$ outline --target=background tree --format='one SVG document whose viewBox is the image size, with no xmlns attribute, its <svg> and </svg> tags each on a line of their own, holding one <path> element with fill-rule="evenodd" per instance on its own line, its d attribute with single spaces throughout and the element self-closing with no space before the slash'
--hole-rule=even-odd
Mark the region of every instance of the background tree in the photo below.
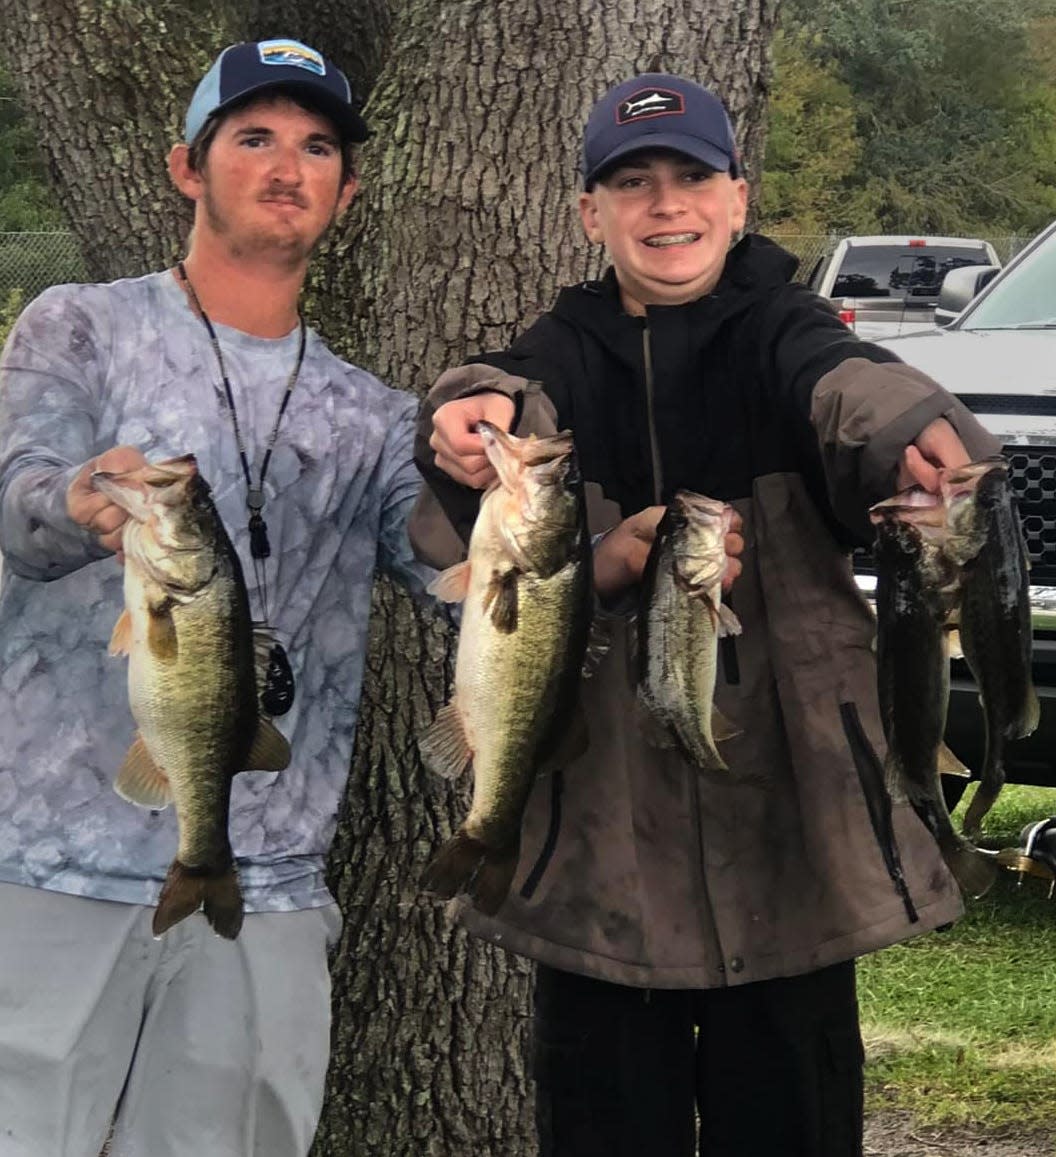
<svg viewBox="0 0 1056 1157">
<path fill-rule="evenodd" d="M 824 202 L 834 209 L 828 228 L 849 231 L 960 233 L 1036 232 L 1056 214 L 1056 153 L 1052 134 L 1054 87 L 1050 0 L 934 0 L 925 6 L 900 0 L 864 0 L 852 6 L 838 0 L 789 0 L 782 12 L 782 53 L 775 82 L 784 99 L 788 84 L 801 95 L 776 106 L 765 196 L 767 220 L 812 223 L 804 192 L 820 168 L 825 169 Z M 844 86 L 852 123 L 840 119 L 835 84 Z M 853 167 L 846 167 L 848 146 L 858 151 Z"/>
<path fill-rule="evenodd" d="M 650 67 L 686 72 L 723 91 L 753 175 L 762 154 L 769 43 L 778 0 L 714 0 L 704 12 L 697 0 L 641 0 L 629 10 L 624 0 L 401 0 L 393 4 L 302 0 L 295 18 L 275 19 L 276 5 L 118 4 L 87 12 L 77 0 L 0 0 L 2 26 L 20 29 L 8 66 L 39 133 L 54 184 L 86 251 L 92 276 L 111 277 L 164 265 L 179 251 L 187 216 L 166 184 L 163 162 L 194 82 L 221 44 L 279 32 L 315 42 L 345 66 L 379 70 L 366 115 L 375 132 L 362 155 L 363 192 L 318 261 L 310 295 L 313 321 L 340 351 L 395 385 L 420 392 L 446 367 L 481 349 L 499 347 L 551 301 L 559 285 L 598 269 L 573 215 L 579 128 L 591 104 L 609 84 Z M 445 698 L 453 640 L 431 611 L 417 610 L 387 584 L 377 588 L 361 726 L 330 876 L 347 921 L 334 965 L 335 1045 L 327 1107 L 316 1153 L 343 1157 L 525 1155 L 534 1151 L 525 1048 L 530 977 L 527 965 L 452 928 L 442 911 L 419 895 L 417 881 L 430 853 L 464 815 L 467 789 L 430 782 L 419 765 L 414 734 Z"/>
</svg>

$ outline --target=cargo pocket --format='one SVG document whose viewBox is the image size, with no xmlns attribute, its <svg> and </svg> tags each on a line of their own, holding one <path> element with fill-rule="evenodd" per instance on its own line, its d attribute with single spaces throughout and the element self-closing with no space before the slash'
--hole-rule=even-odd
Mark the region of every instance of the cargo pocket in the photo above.
<svg viewBox="0 0 1056 1157">
<path fill-rule="evenodd" d="M 559 835 L 561 821 L 563 786 L 563 771 L 557 770 L 550 776 L 550 813 L 546 836 L 539 854 L 520 889 L 522 899 L 531 900 L 553 855 Z"/>
<path fill-rule="evenodd" d="M 888 873 L 911 922 L 917 922 L 919 918 L 912 900 L 904 874 L 893 828 L 891 799 L 886 786 L 883 767 L 862 726 L 856 703 L 842 701 L 839 706 L 842 726 L 856 769 L 869 815 L 871 825 Z"/>
</svg>

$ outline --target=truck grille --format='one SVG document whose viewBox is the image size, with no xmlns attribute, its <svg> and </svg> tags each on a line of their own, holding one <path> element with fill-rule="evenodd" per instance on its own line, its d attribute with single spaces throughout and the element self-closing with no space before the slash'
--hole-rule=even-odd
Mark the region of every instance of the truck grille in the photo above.
<svg viewBox="0 0 1056 1157">
<path fill-rule="evenodd" d="M 1004 448 L 1004 453 L 1009 465 L 1010 479 L 1015 491 L 1031 565 L 1030 582 L 1035 585 L 1056 585 L 1056 447 L 1042 447 L 1011 445 Z"/>
</svg>

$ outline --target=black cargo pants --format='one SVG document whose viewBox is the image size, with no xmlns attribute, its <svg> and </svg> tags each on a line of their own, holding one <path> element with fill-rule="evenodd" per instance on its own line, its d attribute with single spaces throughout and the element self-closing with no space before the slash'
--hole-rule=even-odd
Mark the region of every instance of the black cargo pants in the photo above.
<svg viewBox="0 0 1056 1157">
<path fill-rule="evenodd" d="M 699 1150 L 700 1157 L 862 1157 L 863 1053 L 858 1022 L 854 962 L 846 962 L 805 975 L 716 990 L 646 990 L 620 986 L 538 965 L 535 991 L 534 1064 L 541 1157 L 693 1157 Z"/>
</svg>

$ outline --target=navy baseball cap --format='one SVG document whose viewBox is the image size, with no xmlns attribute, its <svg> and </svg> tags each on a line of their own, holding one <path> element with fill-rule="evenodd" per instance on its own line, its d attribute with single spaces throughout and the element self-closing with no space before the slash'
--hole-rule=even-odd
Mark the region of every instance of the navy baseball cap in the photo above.
<svg viewBox="0 0 1056 1157">
<path fill-rule="evenodd" d="M 368 131 L 345 75 L 315 50 L 293 39 L 274 39 L 231 45 L 224 49 L 197 86 L 187 111 L 185 125 L 185 141 L 191 144 L 211 116 L 247 96 L 278 87 L 299 91 L 316 108 L 331 119 L 347 141 L 361 142 L 367 139 Z"/>
<path fill-rule="evenodd" d="M 590 188 L 601 171 L 628 154 L 646 149 L 672 149 L 737 178 L 739 174 L 739 157 L 730 120 L 720 100 L 706 89 L 692 81 L 674 75 L 649 73 L 632 78 L 613 87 L 599 100 L 590 113 L 584 133 L 581 171 L 586 188 Z"/>
</svg>

